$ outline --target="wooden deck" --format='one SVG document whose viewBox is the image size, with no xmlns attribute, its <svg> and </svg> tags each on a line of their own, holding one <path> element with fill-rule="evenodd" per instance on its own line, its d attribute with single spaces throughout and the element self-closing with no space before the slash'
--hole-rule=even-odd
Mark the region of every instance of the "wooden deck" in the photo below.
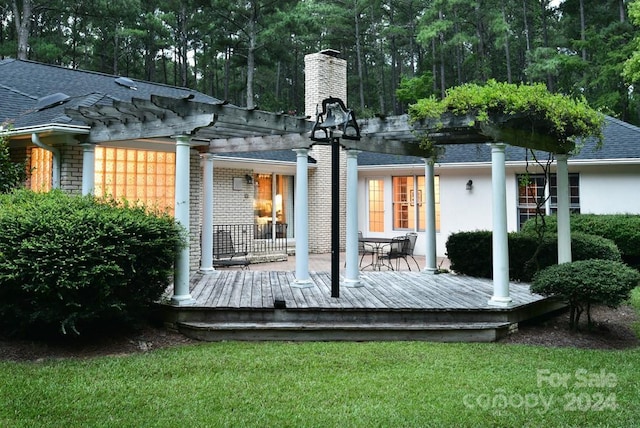
<svg viewBox="0 0 640 428">
<path fill-rule="evenodd" d="M 493 285 L 491 280 L 447 274 L 431 275 L 419 272 L 365 272 L 361 273 L 362 287 L 347 287 L 341 283 L 339 298 L 331 298 L 331 277 L 329 272 L 314 272 L 310 274 L 312 285 L 306 288 L 296 287 L 294 271 L 265 271 L 225 270 L 206 274 L 194 274 L 191 279 L 191 295 L 196 301 L 195 305 L 187 307 L 165 306 L 165 319 L 179 330 L 190 336 L 205 340 L 411 340 L 488 341 L 495 340 L 522 321 L 561 308 L 559 302 L 530 293 L 528 284 L 511 283 L 509 288 L 513 302 L 508 308 L 494 307 L 487 304 L 493 293 Z"/>
</svg>

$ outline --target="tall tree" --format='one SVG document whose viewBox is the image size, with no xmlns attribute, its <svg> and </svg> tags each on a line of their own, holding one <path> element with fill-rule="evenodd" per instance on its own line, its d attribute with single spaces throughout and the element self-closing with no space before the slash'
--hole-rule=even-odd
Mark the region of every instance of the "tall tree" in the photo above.
<svg viewBox="0 0 640 428">
<path fill-rule="evenodd" d="M 12 6 L 17 37 L 17 58 L 25 61 L 28 57 L 30 29 L 31 29 L 31 21 L 33 10 L 32 0 L 12 0 Z"/>
</svg>

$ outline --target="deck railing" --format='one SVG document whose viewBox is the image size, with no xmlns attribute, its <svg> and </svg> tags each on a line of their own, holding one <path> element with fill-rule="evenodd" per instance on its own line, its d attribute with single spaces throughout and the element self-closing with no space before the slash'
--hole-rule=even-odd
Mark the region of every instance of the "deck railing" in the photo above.
<svg viewBox="0 0 640 428">
<path fill-rule="evenodd" d="M 241 252 L 246 252 L 250 254 L 260 254 L 287 253 L 287 224 L 227 224 L 223 225 L 214 225 L 214 240 L 218 231 L 228 231 L 231 235 L 232 240 L 236 251 Z"/>
</svg>

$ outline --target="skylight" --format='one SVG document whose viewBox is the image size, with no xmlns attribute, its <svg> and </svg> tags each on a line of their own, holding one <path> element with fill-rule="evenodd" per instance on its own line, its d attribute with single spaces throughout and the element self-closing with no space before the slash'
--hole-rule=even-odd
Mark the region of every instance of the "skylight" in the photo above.
<svg viewBox="0 0 640 428">
<path fill-rule="evenodd" d="M 133 90 L 137 90 L 137 88 L 135 82 L 129 78 L 125 77 L 119 77 L 115 79 L 115 83 L 119 85 Z"/>
<path fill-rule="evenodd" d="M 38 99 L 35 109 L 38 111 L 57 106 L 66 102 L 71 98 L 68 95 L 60 92 L 56 93 L 45 96 Z"/>
</svg>

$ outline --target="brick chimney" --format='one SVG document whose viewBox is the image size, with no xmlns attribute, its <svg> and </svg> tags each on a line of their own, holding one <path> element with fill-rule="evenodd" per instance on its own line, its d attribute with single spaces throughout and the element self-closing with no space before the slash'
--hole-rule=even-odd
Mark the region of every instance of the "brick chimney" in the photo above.
<svg viewBox="0 0 640 428">
<path fill-rule="evenodd" d="M 340 191 L 340 224 L 341 250 L 343 252 L 346 232 L 346 157 L 343 150 L 340 155 L 340 183 L 335 184 L 331 183 L 331 147 L 327 145 L 314 145 L 308 154 L 317 161 L 316 167 L 309 170 L 309 253 L 326 253 L 331 251 L 331 191 Z M 324 50 L 320 52 L 305 56 L 305 114 L 315 121 L 316 115 L 316 106 L 321 109 L 322 100 L 331 97 L 340 98 L 347 106 L 346 60 L 339 58 L 339 52 L 332 50 Z"/>
</svg>

